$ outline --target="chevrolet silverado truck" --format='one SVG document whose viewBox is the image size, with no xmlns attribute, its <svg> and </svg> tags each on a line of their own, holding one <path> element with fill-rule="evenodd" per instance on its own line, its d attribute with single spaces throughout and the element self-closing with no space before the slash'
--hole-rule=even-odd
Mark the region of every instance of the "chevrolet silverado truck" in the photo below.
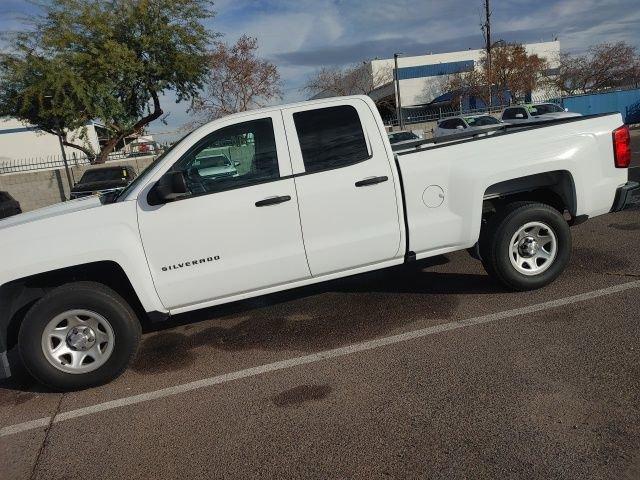
<svg viewBox="0 0 640 480">
<path fill-rule="evenodd" d="M 626 207 L 637 199 L 638 184 L 627 181 L 630 158 L 629 134 L 619 114 L 579 117 L 515 128 L 502 127 L 494 135 L 475 138 L 461 134 L 392 147 L 373 101 L 357 96 L 319 100 L 235 114 L 204 125 L 176 143 L 120 193 L 78 199 L 0 221 L 0 347 L 3 377 L 10 374 L 6 351 L 16 348 L 29 373 L 52 390 L 74 390 L 105 383 L 123 372 L 136 353 L 141 334 L 141 321 L 160 321 L 177 314 L 467 249 L 480 259 L 489 275 L 512 291 L 541 288 L 556 279 L 569 263 L 572 245 L 570 225 Z M 200 162 L 202 152 L 222 144 L 237 173 L 221 176 Z"/>
</svg>

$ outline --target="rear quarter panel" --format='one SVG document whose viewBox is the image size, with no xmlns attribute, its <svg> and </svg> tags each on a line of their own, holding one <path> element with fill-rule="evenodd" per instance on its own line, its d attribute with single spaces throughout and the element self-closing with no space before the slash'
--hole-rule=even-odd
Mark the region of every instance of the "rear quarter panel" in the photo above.
<svg viewBox="0 0 640 480">
<path fill-rule="evenodd" d="M 433 146 L 414 153 L 398 155 L 405 190 L 410 246 L 419 258 L 469 247 L 476 243 L 480 230 L 483 199 L 486 190 L 495 183 L 545 172 L 566 171 L 572 176 L 576 203 L 575 215 L 597 216 L 610 211 L 617 187 L 627 182 L 627 170 L 614 168 L 611 132 L 623 123 L 620 114 L 615 114 L 486 137 L 469 141 Z M 442 204 L 435 208 L 428 208 L 423 200 L 426 189 L 432 185 L 441 187 L 445 195 Z"/>
</svg>

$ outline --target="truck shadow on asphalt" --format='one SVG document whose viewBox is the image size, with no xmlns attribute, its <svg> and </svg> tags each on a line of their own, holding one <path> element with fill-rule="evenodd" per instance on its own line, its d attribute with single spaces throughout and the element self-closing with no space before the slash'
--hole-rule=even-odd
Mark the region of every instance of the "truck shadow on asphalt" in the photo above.
<svg viewBox="0 0 640 480">
<path fill-rule="evenodd" d="M 433 271 L 428 268 L 448 264 L 449 257 L 441 256 L 409 264 L 205 309 L 175 316 L 170 321 L 152 324 L 144 323 L 144 336 L 136 359 L 130 368 L 137 373 L 151 375 L 188 368 L 196 362 L 201 351 L 237 352 L 251 349 L 269 351 L 291 350 L 310 353 L 368 340 L 401 331 L 405 326 L 420 319 L 447 320 L 455 315 L 462 294 L 504 294 L 504 289 L 483 273 L 456 273 Z M 14 377 L 0 382 L 0 405 L 18 405 L 29 400 L 34 392 L 48 392 L 34 382 L 22 366 L 14 348 L 9 358 Z M 575 247 L 569 271 L 623 270 L 630 267 L 628 261 L 611 253 L 588 247 Z M 466 259 L 457 258 L 455 263 L 469 261 L 467 272 L 481 272 L 480 263 Z"/>
<path fill-rule="evenodd" d="M 136 359 L 130 368 L 137 373 L 152 374 L 185 369 L 196 362 L 199 348 L 226 351 L 238 351 L 256 349 L 272 351 L 287 350 L 314 352 L 387 335 L 419 319 L 447 320 L 453 316 L 459 303 L 459 294 L 496 294 L 505 291 L 485 274 L 473 273 L 463 274 L 435 272 L 427 268 L 450 263 L 445 255 L 405 265 L 255 298 L 175 316 L 170 321 L 152 324 L 145 322 L 143 328 L 145 334 Z M 47 392 L 35 383 L 21 365 L 17 354 L 14 350 L 9 357 L 14 376 L 10 379 L 0 382 L 0 405 L 27 401 L 27 392 Z M 18 396 L 5 394 L 23 392 Z"/>
<path fill-rule="evenodd" d="M 445 256 L 426 261 L 347 278 L 176 316 L 166 323 L 145 326 L 148 334 L 142 343 L 139 354 L 131 369 L 139 373 L 158 373 L 186 368 L 197 361 L 197 349 L 203 347 L 225 351 L 239 351 L 252 349 L 273 351 L 292 350 L 308 353 L 329 349 L 386 335 L 420 319 L 446 320 L 454 315 L 460 300 L 456 295 L 467 294 L 496 294 L 504 291 L 484 274 L 460 274 L 425 271 L 427 267 L 449 263 Z M 199 324 L 213 320 L 215 324 L 201 329 Z"/>
</svg>

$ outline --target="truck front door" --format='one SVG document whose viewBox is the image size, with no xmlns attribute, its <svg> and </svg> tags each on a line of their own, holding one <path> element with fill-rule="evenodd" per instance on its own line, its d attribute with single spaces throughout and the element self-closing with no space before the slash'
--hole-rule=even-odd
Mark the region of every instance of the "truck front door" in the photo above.
<svg viewBox="0 0 640 480">
<path fill-rule="evenodd" d="M 149 205 L 147 196 L 142 195 L 139 201 L 139 226 L 154 284 L 163 303 L 169 310 L 259 290 L 310 277 L 303 244 L 294 181 L 291 177 L 291 167 L 280 110 L 260 118 L 222 126 L 197 142 L 171 167 L 170 171 L 182 171 L 186 177 L 190 195 L 175 201 L 157 206 Z"/>
</svg>

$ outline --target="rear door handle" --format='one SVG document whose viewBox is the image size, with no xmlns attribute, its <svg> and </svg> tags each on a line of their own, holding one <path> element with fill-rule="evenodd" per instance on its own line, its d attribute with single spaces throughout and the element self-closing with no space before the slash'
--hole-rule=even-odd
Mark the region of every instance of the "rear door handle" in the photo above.
<svg viewBox="0 0 640 480">
<path fill-rule="evenodd" d="M 373 185 L 384 182 L 388 180 L 388 176 L 379 176 L 377 177 L 372 177 L 361 180 L 356 182 L 355 185 L 356 187 L 360 187 Z"/>
<path fill-rule="evenodd" d="M 286 202 L 291 200 L 291 196 L 287 195 L 285 196 L 277 196 L 271 197 L 255 202 L 255 207 L 260 207 L 274 205 Z"/>
</svg>

